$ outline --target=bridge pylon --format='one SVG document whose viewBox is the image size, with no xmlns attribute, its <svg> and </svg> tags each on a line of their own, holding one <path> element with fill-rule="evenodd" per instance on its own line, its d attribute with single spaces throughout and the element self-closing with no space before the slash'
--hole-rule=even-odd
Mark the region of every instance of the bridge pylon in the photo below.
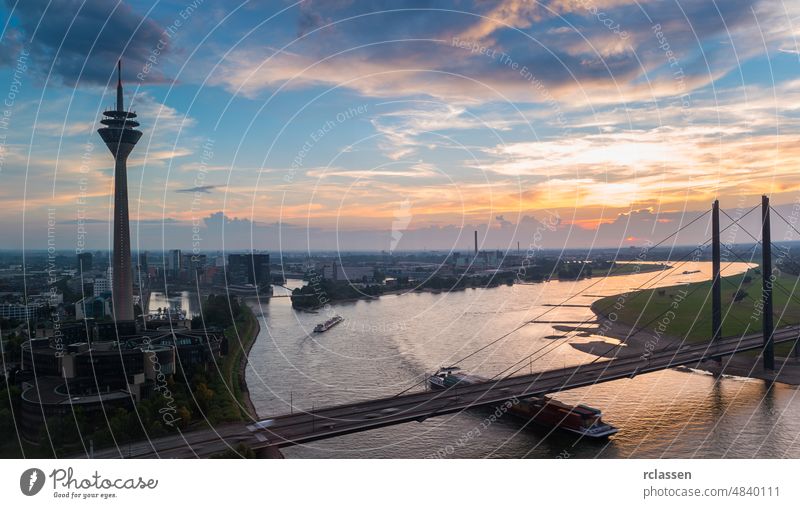
<svg viewBox="0 0 800 508">
<path fill-rule="evenodd" d="M 721 265 L 720 238 L 719 201 L 714 200 L 712 207 L 712 341 L 715 342 L 721 338 L 722 314 L 721 305 L 721 281 L 720 277 Z"/>
<path fill-rule="evenodd" d="M 720 277 L 721 267 L 720 238 L 719 201 L 715 200 L 712 205 L 712 321 L 712 343 L 718 342 L 721 338 L 722 315 L 721 304 L 721 281 Z M 716 356 L 711 359 L 717 361 L 723 360 L 720 356 Z"/>
<path fill-rule="evenodd" d="M 769 197 L 765 195 L 762 198 L 762 292 L 763 314 L 762 318 L 763 326 L 763 339 L 764 343 L 763 354 L 763 364 L 765 370 L 774 370 L 774 342 L 773 303 L 772 294 L 773 282 L 772 278 L 773 274 L 772 269 L 770 223 L 770 212 Z"/>
</svg>

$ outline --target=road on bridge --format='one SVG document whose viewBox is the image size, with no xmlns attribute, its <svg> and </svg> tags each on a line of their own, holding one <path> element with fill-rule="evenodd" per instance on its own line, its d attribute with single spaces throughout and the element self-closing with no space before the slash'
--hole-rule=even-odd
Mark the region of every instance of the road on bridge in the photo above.
<svg viewBox="0 0 800 508">
<path fill-rule="evenodd" d="M 123 457 L 142 458 L 155 457 L 186 458 L 205 457 L 234 448 L 241 443 L 256 450 L 269 447 L 278 448 L 413 421 L 422 421 L 430 417 L 449 414 L 471 408 L 501 403 L 511 399 L 550 394 L 565 390 L 587 386 L 679 366 L 696 366 L 708 359 L 763 348 L 762 334 L 753 334 L 745 337 L 724 339 L 716 343 L 687 344 L 655 351 L 650 355 L 620 356 L 610 359 L 586 364 L 468 385 L 457 385 L 446 390 L 420 392 L 317 409 L 313 412 L 303 411 L 269 418 L 269 427 L 252 433 L 242 424 L 228 424 L 212 429 L 182 434 L 95 453 L 95 458 L 116 458 Z M 776 343 L 792 341 L 798 338 L 800 327 L 790 327 L 776 331 L 773 336 Z"/>
</svg>

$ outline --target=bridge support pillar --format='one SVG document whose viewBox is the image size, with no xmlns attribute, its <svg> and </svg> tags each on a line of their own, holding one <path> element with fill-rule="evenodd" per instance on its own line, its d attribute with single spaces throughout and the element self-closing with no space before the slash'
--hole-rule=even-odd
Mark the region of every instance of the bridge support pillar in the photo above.
<svg viewBox="0 0 800 508">
<path fill-rule="evenodd" d="M 721 281 L 720 277 L 721 265 L 720 238 L 719 201 L 715 200 L 712 207 L 712 341 L 718 341 L 721 337 L 722 316 L 721 305 Z"/>
<path fill-rule="evenodd" d="M 762 198 L 762 270 L 763 336 L 764 343 L 763 354 L 763 362 L 765 370 L 774 370 L 774 347 L 773 336 L 774 332 L 773 315 L 773 302 L 772 295 L 773 279 L 771 252 L 770 220 L 769 197 L 765 195 Z"/>
</svg>

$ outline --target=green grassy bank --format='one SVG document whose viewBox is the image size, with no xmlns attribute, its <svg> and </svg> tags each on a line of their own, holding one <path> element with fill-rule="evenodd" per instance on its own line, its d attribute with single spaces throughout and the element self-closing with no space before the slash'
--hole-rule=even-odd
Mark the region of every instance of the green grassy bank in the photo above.
<svg viewBox="0 0 800 508">
<path fill-rule="evenodd" d="M 662 334 L 694 342 L 708 341 L 711 336 L 711 281 L 700 282 L 645 290 L 603 298 L 593 304 L 594 311 L 603 315 L 615 313 L 617 322 L 653 333 L 658 329 Z M 727 337 L 756 333 L 762 331 L 763 315 L 761 302 L 762 292 L 762 277 L 759 269 L 752 269 L 745 273 L 723 278 L 721 287 L 723 324 L 722 335 Z M 776 277 L 773 287 L 773 297 L 774 323 L 776 328 L 800 323 L 800 294 L 795 287 L 798 282 L 798 276 L 783 274 Z M 786 355 L 793 345 L 786 343 L 776 346 L 776 355 Z"/>
</svg>

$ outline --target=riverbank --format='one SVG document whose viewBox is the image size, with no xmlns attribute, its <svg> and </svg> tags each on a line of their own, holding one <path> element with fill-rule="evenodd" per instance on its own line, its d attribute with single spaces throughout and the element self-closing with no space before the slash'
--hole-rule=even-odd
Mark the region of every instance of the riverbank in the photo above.
<svg viewBox="0 0 800 508">
<path fill-rule="evenodd" d="M 600 329 L 594 333 L 609 338 L 615 343 L 600 341 L 572 345 L 577 350 L 600 357 L 631 356 L 643 354 L 647 351 L 655 351 L 708 340 L 709 335 L 710 305 L 706 309 L 704 303 L 694 302 L 690 296 L 700 293 L 704 298 L 708 293 L 702 289 L 710 289 L 710 280 L 691 284 L 641 291 L 627 295 L 623 294 L 598 299 L 590 305 Z M 708 360 L 696 368 L 718 376 L 745 377 L 800 386 L 800 358 L 795 357 L 790 351 L 792 343 L 776 345 L 775 372 L 763 369 L 763 359 L 760 352 L 748 352 L 722 358 L 718 361 Z M 750 333 L 757 332 L 761 326 L 760 321 L 750 329 L 746 324 L 735 324 L 723 325 L 723 336 L 741 336 L 749 329 Z M 732 307 L 740 304 L 732 299 L 727 310 L 723 304 L 723 317 L 738 310 Z M 666 307 L 662 304 L 651 305 L 654 296 L 669 299 Z M 749 277 L 746 273 L 732 278 Z M 784 304 L 788 306 L 793 300 L 788 299 Z M 682 307 L 690 311 L 680 313 Z M 791 309 L 792 315 L 800 309 Z M 709 320 L 701 319 L 707 313 Z M 754 284 L 752 276 L 748 285 Z M 665 318 L 657 319 L 664 312 Z"/>
<path fill-rule="evenodd" d="M 461 292 L 470 289 L 493 289 L 504 286 L 515 285 L 535 285 L 553 282 L 573 282 L 577 279 L 552 277 L 548 279 L 535 281 L 521 281 L 517 279 L 512 282 L 499 282 L 488 285 L 473 285 L 442 289 L 442 288 L 421 287 L 389 289 L 375 295 L 363 294 L 357 297 L 337 298 L 329 298 L 326 304 L 335 304 L 350 303 L 365 300 L 376 300 L 384 296 L 396 295 L 400 296 L 408 294 L 427 293 L 435 294 Z M 672 266 L 658 262 L 645 263 L 629 262 L 618 262 L 616 267 L 612 268 L 609 272 L 601 271 L 601 277 L 613 277 L 668 270 Z M 307 312 L 315 312 L 325 307 L 324 303 L 315 306 L 295 307 L 295 310 Z M 589 275 L 578 280 L 584 280 L 594 278 Z"/>
<path fill-rule="evenodd" d="M 254 309 L 249 301 L 245 301 L 242 311 L 245 319 L 235 324 L 235 334 L 239 340 L 229 340 L 229 349 L 223 370 L 228 385 L 232 388 L 233 394 L 243 413 L 242 418 L 253 420 L 258 418 L 256 409 L 250 398 L 250 394 L 246 381 L 246 370 L 249 354 L 260 332 L 260 325 Z"/>
<path fill-rule="evenodd" d="M 604 273 L 601 271 L 602 276 L 607 277 L 616 276 L 620 276 L 661 271 L 671 268 L 671 265 L 660 262 L 649 262 L 649 263 L 630 261 L 631 262 L 616 262 L 614 267 L 609 271 Z"/>
</svg>

